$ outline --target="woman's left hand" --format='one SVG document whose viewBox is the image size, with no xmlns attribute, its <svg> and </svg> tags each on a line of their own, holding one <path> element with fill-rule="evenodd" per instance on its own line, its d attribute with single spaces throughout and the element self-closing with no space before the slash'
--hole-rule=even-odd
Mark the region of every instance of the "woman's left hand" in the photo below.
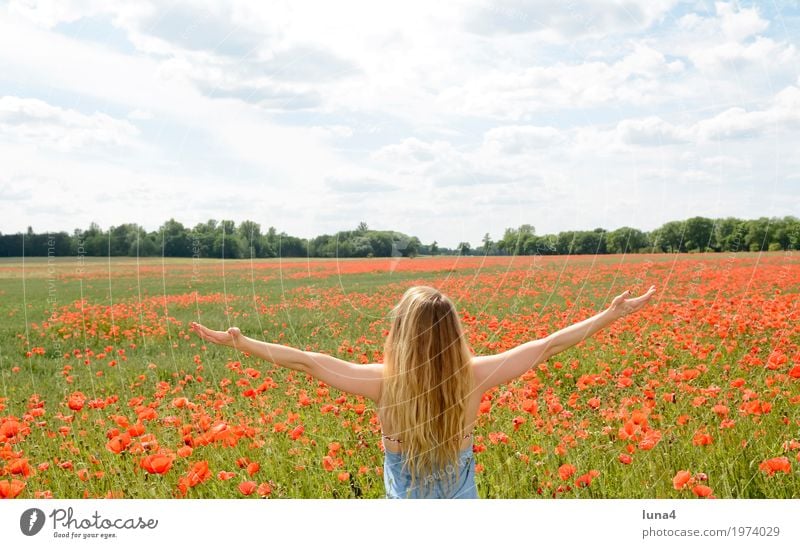
<svg viewBox="0 0 800 548">
<path fill-rule="evenodd" d="M 242 334 L 238 327 L 232 327 L 225 331 L 218 331 L 212 330 L 196 322 L 190 322 L 190 328 L 200 336 L 204 340 L 217 344 L 227 346 L 235 346 L 241 340 Z"/>
</svg>

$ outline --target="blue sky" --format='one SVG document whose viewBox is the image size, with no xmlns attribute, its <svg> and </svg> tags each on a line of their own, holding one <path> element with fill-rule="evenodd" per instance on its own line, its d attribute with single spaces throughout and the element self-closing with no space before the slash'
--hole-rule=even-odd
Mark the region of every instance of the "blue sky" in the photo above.
<svg viewBox="0 0 800 548">
<path fill-rule="evenodd" d="M 136 222 L 153 231 L 171 216 L 189 226 L 210 219 L 252 220 L 304 238 L 354 228 L 363 220 L 372 228 L 397 230 L 451 247 L 464 240 L 478 246 L 484 233 L 500 238 L 505 228 L 531 223 L 538 233 L 628 225 L 650 230 L 667 221 L 698 215 L 744 217 L 799 215 L 800 159 L 800 10 L 796 1 L 754 3 L 610 0 L 553 2 L 530 0 L 378 3 L 372 2 L 110 2 L 82 1 L 0 3 L 0 191 L 2 232 L 62 230 Z"/>
</svg>

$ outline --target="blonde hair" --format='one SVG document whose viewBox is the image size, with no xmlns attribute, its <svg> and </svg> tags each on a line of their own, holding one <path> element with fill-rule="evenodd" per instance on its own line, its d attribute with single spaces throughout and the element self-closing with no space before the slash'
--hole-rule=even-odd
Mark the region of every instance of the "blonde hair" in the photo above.
<svg viewBox="0 0 800 548">
<path fill-rule="evenodd" d="M 452 301 L 436 289 L 428 286 L 414 286 L 407 289 L 399 302 L 391 311 L 391 325 L 384 347 L 384 370 L 380 406 L 386 420 L 400 437 L 407 467 L 411 475 L 411 486 L 423 478 L 422 491 L 432 482 L 432 476 L 439 476 L 442 470 L 447 470 L 447 486 L 453 486 L 459 467 L 458 459 L 467 421 L 467 403 L 474 386 L 471 364 L 472 355 L 458 315 Z"/>
</svg>

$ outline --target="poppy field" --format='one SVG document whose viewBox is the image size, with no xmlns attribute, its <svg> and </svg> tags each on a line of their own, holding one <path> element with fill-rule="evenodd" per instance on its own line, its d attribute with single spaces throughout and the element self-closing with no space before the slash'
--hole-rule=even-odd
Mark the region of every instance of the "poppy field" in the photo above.
<svg viewBox="0 0 800 548">
<path fill-rule="evenodd" d="M 249 260 L 50 257 L 0 260 L 0 498 L 263 498 L 383 498 L 381 429 L 371 402 L 340 392 L 309 377 L 224 347 L 208 345 L 188 330 L 192 320 L 217 330 L 237 326 L 249 337 L 330 354 L 358 363 L 380 363 L 390 309 L 410 285 L 434 285 L 455 302 L 475 355 L 500 352 L 596 314 L 626 288 L 638 295 L 654 284 L 658 291 L 646 309 L 621 319 L 580 344 L 530 369 L 523 377 L 484 394 L 474 441 L 477 489 L 481 498 L 796 498 L 800 490 L 800 258 L 796 252 L 721 254 L 488 257 L 430 257 L 375 259 Z"/>
</svg>

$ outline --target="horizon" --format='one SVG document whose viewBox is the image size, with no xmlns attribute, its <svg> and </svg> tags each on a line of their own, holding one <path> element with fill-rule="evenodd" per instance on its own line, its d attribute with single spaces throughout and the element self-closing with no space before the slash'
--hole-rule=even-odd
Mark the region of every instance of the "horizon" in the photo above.
<svg viewBox="0 0 800 548">
<path fill-rule="evenodd" d="M 663 224 L 672 222 L 685 223 L 689 218 L 683 219 L 674 219 L 666 221 L 660 225 L 648 230 L 633 226 L 623 225 L 615 228 L 597 227 L 586 229 L 566 229 L 562 232 L 586 232 L 601 229 L 608 233 L 621 228 L 628 228 L 639 230 L 645 234 L 650 234 L 663 226 Z M 74 235 L 74 230 L 88 230 L 88 226 L 84 229 L 78 227 L 68 230 L 61 230 L 37 232 L 31 225 L 24 229 L 11 233 L 5 233 L 0 229 L 0 236 L 6 235 L 27 234 L 27 229 L 30 227 L 34 235 L 65 233 L 71 237 Z M 721 220 L 732 217 L 744 222 L 765 218 L 770 222 L 777 220 L 788 218 L 798 219 L 798 216 L 794 214 L 785 214 L 787 215 L 768 217 L 764 216 L 748 219 L 738 218 L 731 216 L 721 217 L 704 217 L 713 221 Z M 452 247 L 444 245 L 434 239 L 428 242 L 420 240 L 420 244 L 428 245 L 436 241 L 437 247 L 452 250 L 457 249 L 461 242 Z M 368 226 L 366 231 L 383 232 L 403 232 L 393 229 L 375 228 Z M 325 234 L 315 234 L 309 238 L 286 232 L 286 236 L 299 238 L 307 241 Z M 135 223 L 118 223 L 120 224 L 105 226 L 100 226 L 101 231 L 108 233 L 111 228 L 127 224 L 138 225 Z M 339 229 L 325 235 L 334 236 L 340 232 L 351 232 L 357 230 L 357 227 L 348 229 Z M 171 218 L 164 221 L 162 225 L 170 220 L 180 223 L 188 230 L 193 230 L 194 226 L 184 224 L 178 219 Z M 559 233 L 549 233 L 539 232 L 533 225 L 534 233 L 538 236 L 553 236 Z M 141 225 L 137 226 L 144 229 L 147 234 L 160 231 L 161 226 L 152 229 L 148 229 Z M 502 238 L 503 234 L 496 235 L 489 234 L 494 242 Z M 269 226 L 260 226 L 262 235 L 271 227 Z M 231 221 L 231 219 L 215 220 L 219 229 L 219 223 L 225 221 Z M 278 235 L 284 232 L 278 227 L 273 227 Z M 237 230 L 240 224 L 240 221 L 234 221 Z M 518 230 L 520 226 L 507 228 Z M 415 234 L 405 234 L 406 236 L 415 237 Z M 249 221 L 256 222 L 251 219 L 243 219 L 242 221 Z M 198 224 L 205 224 L 202 221 Z M 472 245 L 474 242 L 467 242 Z M 693 216 L 696 217 L 703 217 L 705 216 Z M 482 241 L 476 242 L 482 244 Z"/>
</svg>

